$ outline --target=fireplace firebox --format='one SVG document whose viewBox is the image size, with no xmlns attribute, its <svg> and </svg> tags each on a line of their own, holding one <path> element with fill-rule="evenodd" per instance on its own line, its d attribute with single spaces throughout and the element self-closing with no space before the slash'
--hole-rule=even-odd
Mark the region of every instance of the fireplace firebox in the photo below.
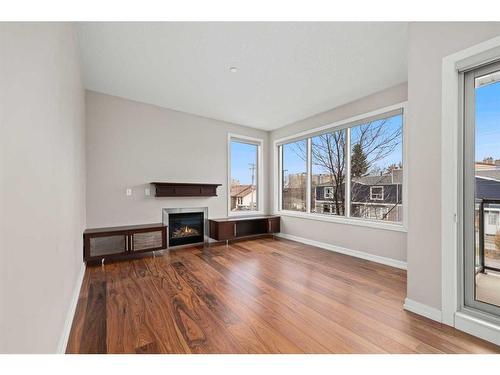
<svg viewBox="0 0 500 375">
<path fill-rule="evenodd" d="M 163 222 L 168 228 L 168 247 L 173 247 L 193 244 L 204 243 L 207 238 L 207 216 L 206 209 L 200 209 L 188 208 L 184 209 L 180 208 L 174 209 L 163 209 Z"/>
</svg>

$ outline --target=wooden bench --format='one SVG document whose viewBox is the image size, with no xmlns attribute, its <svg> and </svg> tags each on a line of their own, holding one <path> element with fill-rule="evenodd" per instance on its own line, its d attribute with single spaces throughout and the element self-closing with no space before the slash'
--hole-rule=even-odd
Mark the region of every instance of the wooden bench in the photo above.
<svg viewBox="0 0 500 375">
<path fill-rule="evenodd" d="M 215 219 L 209 219 L 209 237 L 218 241 L 226 241 L 243 237 L 279 233 L 280 231 L 280 216 L 267 215 L 263 216 L 243 217 L 235 217 Z"/>
</svg>

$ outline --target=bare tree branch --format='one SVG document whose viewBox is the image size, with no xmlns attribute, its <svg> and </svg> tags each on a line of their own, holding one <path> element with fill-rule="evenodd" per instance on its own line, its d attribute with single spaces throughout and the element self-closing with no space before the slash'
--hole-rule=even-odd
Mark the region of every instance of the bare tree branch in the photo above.
<svg viewBox="0 0 500 375">
<path fill-rule="evenodd" d="M 346 130 L 341 130 L 319 135 L 312 138 L 311 157 L 311 163 L 314 168 L 325 173 L 329 178 L 330 185 L 333 189 L 333 197 L 329 199 L 335 206 L 337 213 L 343 215 L 345 211 L 344 207 L 346 158 Z M 392 127 L 388 126 L 388 118 L 365 123 L 351 129 L 351 147 L 356 144 L 360 145 L 366 158 L 368 169 L 372 174 L 378 161 L 382 160 L 393 152 L 401 144 L 402 126 Z M 301 141 L 293 144 L 292 150 L 302 161 L 307 162 L 307 142 Z M 351 187 L 353 197 L 358 192 L 359 184 L 353 183 Z M 374 184 L 380 183 L 384 177 L 382 174 Z M 395 208 L 391 208 L 384 218 L 386 218 L 388 213 Z"/>
</svg>

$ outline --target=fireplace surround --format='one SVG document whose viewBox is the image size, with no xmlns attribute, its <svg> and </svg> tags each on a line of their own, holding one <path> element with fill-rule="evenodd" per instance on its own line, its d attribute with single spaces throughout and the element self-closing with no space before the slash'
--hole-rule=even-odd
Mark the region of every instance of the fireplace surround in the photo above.
<svg viewBox="0 0 500 375">
<path fill-rule="evenodd" d="M 197 208 L 164 208 L 162 212 L 163 220 L 163 224 L 168 227 L 167 242 L 167 246 L 168 248 L 198 244 L 206 245 L 208 242 L 208 207 L 199 207 Z"/>
</svg>

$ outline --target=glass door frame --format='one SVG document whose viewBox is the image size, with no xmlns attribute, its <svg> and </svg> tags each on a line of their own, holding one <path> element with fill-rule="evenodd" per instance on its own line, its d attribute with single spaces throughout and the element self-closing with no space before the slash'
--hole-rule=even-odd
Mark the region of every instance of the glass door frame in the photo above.
<svg viewBox="0 0 500 375">
<path fill-rule="evenodd" d="M 462 177 L 458 184 L 462 186 L 462 208 L 459 204 L 459 214 L 463 219 L 463 225 L 460 229 L 462 233 L 462 264 L 461 271 L 463 281 L 461 294 L 463 299 L 463 307 L 494 315 L 498 319 L 500 316 L 500 307 L 476 299 L 476 275 L 477 273 L 475 255 L 476 256 L 475 246 L 476 242 L 475 235 L 475 207 L 476 203 L 475 196 L 475 134 L 476 128 L 475 120 L 476 116 L 475 105 L 475 82 L 476 78 L 495 72 L 500 71 L 500 62 L 496 62 L 464 72 L 462 77 L 463 87 L 461 100 L 463 105 L 463 128 L 459 137 L 460 143 L 462 147 L 459 157 L 461 164 Z"/>
</svg>

